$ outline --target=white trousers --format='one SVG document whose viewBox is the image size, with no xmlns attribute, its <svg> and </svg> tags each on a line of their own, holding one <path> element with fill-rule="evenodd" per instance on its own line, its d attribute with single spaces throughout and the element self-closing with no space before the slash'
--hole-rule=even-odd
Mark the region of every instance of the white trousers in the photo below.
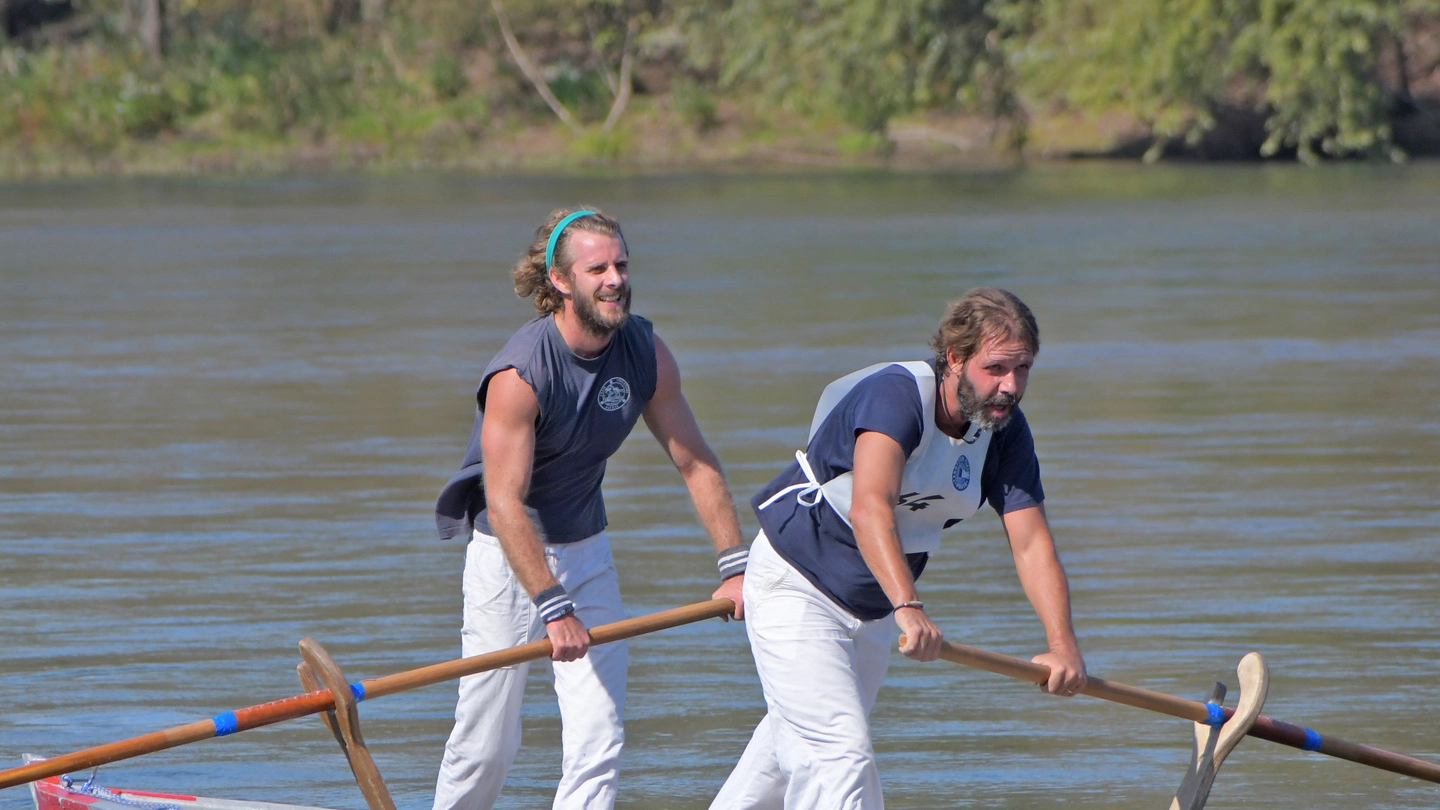
<svg viewBox="0 0 1440 810">
<path fill-rule="evenodd" d="M 562 725 L 563 769 L 553 805 L 556 810 L 589 810 L 614 807 L 623 729 L 628 653 L 624 641 L 592 647 L 579 661 L 552 663 Z M 434 810 L 491 810 L 521 744 L 521 705 L 529 667 L 528 663 L 465 677 L 460 682 L 455 725 L 448 741 L 437 780 Z M 467 657 L 547 637 L 534 603 L 514 575 L 496 538 L 477 531 L 468 546 L 463 581 L 464 602 L 462 652 Z M 603 532 L 576 543 L 543 546 L 548 565 L 577 606 L 576 615 L 589 629 L 625 618 L 607 535 Z"/>
<path fill-rule="evenodd" d="M 868 622 L 857 619 L 824 595 L 774 551 L 763 531 L 752 544 L 744 583 L 745 623 L 768 708 L 743 754 L 711 806 L 713 810 L 879 810 L 884 807 L 881 786 L 870 737 L 868 718 L 888 667 L 890 649 L 898 631 L 893 616 Z"/>
</svg>

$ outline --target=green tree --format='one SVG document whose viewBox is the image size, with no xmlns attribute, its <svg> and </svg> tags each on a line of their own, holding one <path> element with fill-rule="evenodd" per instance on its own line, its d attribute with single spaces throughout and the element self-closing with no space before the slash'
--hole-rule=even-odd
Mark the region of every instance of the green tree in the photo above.
<svg viewBox="0 0 1440 810">
<path fill-rule="evenodd" d="M 1226 106 L 1253 111 L 1265 119 L 1264 156 L 1294 148 L 1302 160 L 1358 154 L 1394 155 L 1388 117 L 1397 96 L 1381 80 L 1380 60 L 1383 44 L 1404 39 L 1407 19 L 1436 10 L 1436 0 L 1010 0 L 999 10 L 1015 64 L 1028 97 L 1095 110 L 1122 106 L 1151 127 L 1156 141 L 1148 157 L 1157 157 L 1169 140 L 1196 142 L 1216 125 L 1216 112 Z"/>
<path fill-rule="evenodd" d="M 718 65 L 719 81 L 727 88 L 757 88 L 771 100 L 806 114 L 838 112 L 845 120 L 870 132 L 883 132 L 892 117 L 921 109 L 954 107 L 964 102 L 988 101 L 987 113 L 1006 110 L 1005 66 L 994 40 L 995 23 L 986 0 L 732 0 L 728 2 L 689 0 L 683 5 L 697 59 Z"/>
<path fill-rule="evenodd" d="M 1264 77 L 1264 101 L 1268 107 L 1268 137 L 1262 149 L 1268 155 L 1285 146 L 1297 147 L 1303 159 L 1312 159 L 1316 150 L 1327 155 L 1386 152 L 1392 148 L 1388 113 L 1395 100 L 1391 91 L 1380 84 L 1378 62 L 1383 40 L 1402 37 L 1407 3 L 1399 0 L 1261 0 L 1258 18 L 1236 42 L 1236 54 Z"/>
</svg>

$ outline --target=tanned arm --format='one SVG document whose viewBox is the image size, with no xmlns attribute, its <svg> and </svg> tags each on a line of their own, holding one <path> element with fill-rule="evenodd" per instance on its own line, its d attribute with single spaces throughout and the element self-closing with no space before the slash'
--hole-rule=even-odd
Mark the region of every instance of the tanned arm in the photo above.
<svg viewBox="0 0 1440 810">
<path fill-rule="evenodd" d="M 893 605 L 918 600 L 914 579 L 905 557 L 895 521 L 894 510 L 899 500 L 899 488 L 906 459 L 901 445 L 888 435 L 873 431 L 864 431 L 856 438 L 850 518 L 858 546 L 866 563 Z M 906 656 L 919 661 L 932 661 L 938 658 L 943 634 L 922 609 L 914 607 L 901 607 L 895 610 L 896 621 L 905 638 L 900 650 Z"/>
<path fill-rule="evenodd" d="M 643 413 L 647 426 L 675 465 L 685 482 L 701 523 L 710 536 L 717 552 L 731 548 L 742 543 L 736 511 L 717 456 L 705 441 L 690 407 L 682 392 L 678 365 L 668 347 L 656 336 L 658 382 L 655 394 Z M 712 597 L 731 599 L 735 605 L 734 618 L 743 619 L 743 574 L 725 579 Z"/>
<path fill-rule="evenodd" d="M 1039 505 L 1004 514 L 1002 521 L 1012 549 L 1017 572 L 1026 595 L 1041 621 L 1046 634 L 1049 651 L 1033 658 L 1033 662 L 1049 666 L 1051 673 L 1049 680 L 1041 689 L 1052 694 L 1070 696 L 1078 692 L 1086 684 L 1086 669 L 1072 625 L 1070 598 L 1067 578 L 1058 556 L 1043 506 Z"/>
<path fill-rule="evenodd" d="M 533 390 L 513 368 L 496 373 L 489 381 L 481 438 L 485 469 L 486 500 L 490 521 L 510 565 L 522 587 L 533 597 L 558 584 L 546 563 L 540 534 L 526 510 L 523 498 L 529 489 L 535 446 L 535 426 L 540 408 Z M 545 624 L 552 645 L 552 660 L 572 661 L 584 656 L 590 645 L 590 631 L 573 613 Z"/>
</svg>

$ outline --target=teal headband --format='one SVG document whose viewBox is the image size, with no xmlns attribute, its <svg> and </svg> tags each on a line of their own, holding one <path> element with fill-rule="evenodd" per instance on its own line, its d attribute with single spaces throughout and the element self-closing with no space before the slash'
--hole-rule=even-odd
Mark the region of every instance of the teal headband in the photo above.
<svg viewBox="0 0 1440 810">
<path fill-rule="evenodd" d="M 559 221 L 549 237 L 546 252 L 546 267 L 547 273 L 553 266 L 555 249 L 562 233 L 569 224 L 580 218 L 597 214 L 597 212 L 588 210 L 581 210 L 570 214 Z"/>
</svg>

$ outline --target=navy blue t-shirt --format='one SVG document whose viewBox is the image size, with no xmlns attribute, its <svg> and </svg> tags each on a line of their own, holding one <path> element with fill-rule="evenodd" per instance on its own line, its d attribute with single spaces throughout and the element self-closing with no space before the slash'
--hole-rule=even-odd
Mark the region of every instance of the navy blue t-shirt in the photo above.
<svg viewBox="0 0 1440 810">
<path fill-rule="evenodd" d="M 798 462 L 791 464 L 751 500 L 758 519 L 776 552 L 830 598 L 858 618 L 869 621 L 890 614 L 891 603 L 861 555 L 852 530 L 825 500 L 812 508 L 800 505 L 792 492 L 763 510 L 758 507 L 783 488 L 806 481 Z M 926 420 L 934 420 L 934 413 L 926 413 L 913 374 L 896 364 L 862 380 L 838 402 L 807 445 L 806 455 L 817 480 L 825 482 L 853 469 L 856 438 L 861 432 L 876 431 L 896 440 L 907 458 L 919 445 Z M 1018 408 L 1006 428 L 991 437 L 981 476 L 981 498 L 1001 515 L 1040 504 L 1044 499 L 1032 435 L 1024 415 Z M 913 575 L 918 579 L 929 557 L 924 552 L 906 555 Z"/>
<path fill-rule="evenodd" d="M 473 468 L 480 460 L 480 441 L 488 383 L 496 373 L 512 368 L 533 388 L 539 405 L 529 492 L 524 497 L 545 543 L 567 543 L 582 540 L 606 528 L 607 519 L 601 488 L 608 458 L 617 451 L 656 392 L 658 375 L 653 325 L 646 319 L 633 313 L 602 353 L 594 359 L 580 358 L 568 347 L 552 316 L 537 317 L 520 329 L 488 364 L 477 392 L 477 413 L 463 468 Z M 473 503 L 473 526 L 482 532 L 494 535 L 484 503 Z"/>
</svg>

